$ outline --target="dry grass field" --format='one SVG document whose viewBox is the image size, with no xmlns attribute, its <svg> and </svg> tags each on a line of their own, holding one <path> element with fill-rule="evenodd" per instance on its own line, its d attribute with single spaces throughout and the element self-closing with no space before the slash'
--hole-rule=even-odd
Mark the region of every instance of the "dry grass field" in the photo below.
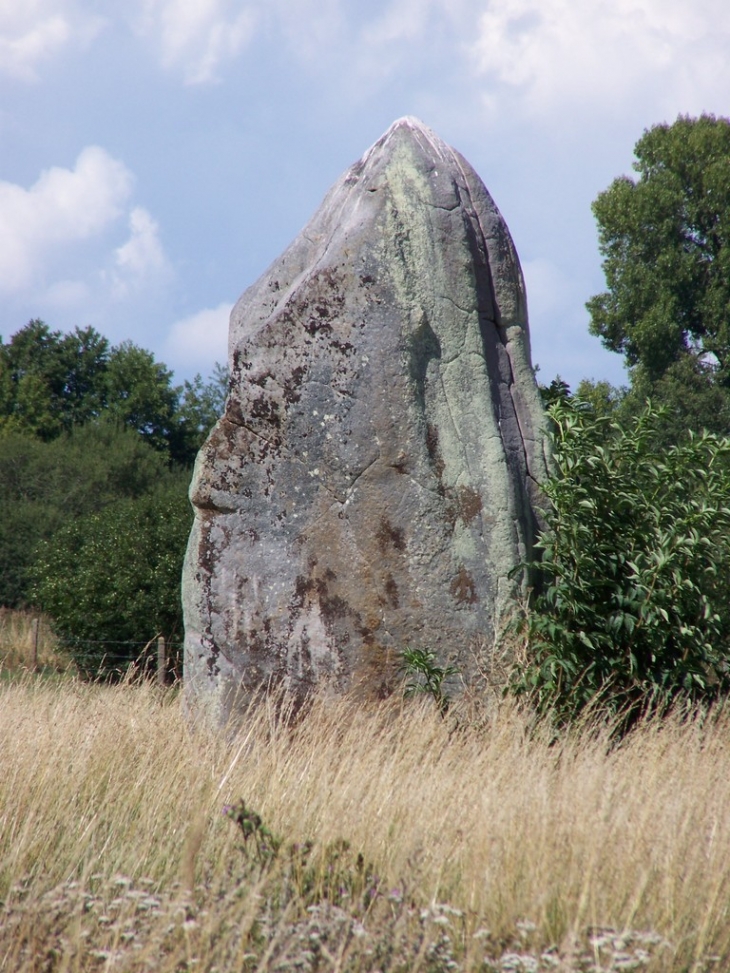
<svg viewBox="0 0 730 973">
<path fill-rule="evenodd" d="M 507 702 L 485 714 L 457 712 L 442 721 L 428 700 L 393 701 L 368 708 L 346 699 L 317 701 L 295 722 L 281 720 L 271 699 L 253 707 L 236 739 L 213 738 L 186 725 L 176 692 L 145 685 L 101 686 L 29 676 L 0 683 L 0 971 L 6 973 L 97 971 L 364 971 L 730 970 L 730 712 L 650 721 L 613 746 L 608 729 L 585 727 L 558 741 L 531 725 L 527 716 Z M 242 820 L 249 837 L 222 810 L 241 799 L 262 817 Z"/>
<path fill-rule="evenodd" d="M 44 669 L 50 671 L 68 671 L 71 666 L 70 661 L 61 655 L 49 622 L 46 618 L 32 613 L 0 608 L 0 671 L 9 674 L 37 669 Z"/>
</svg>

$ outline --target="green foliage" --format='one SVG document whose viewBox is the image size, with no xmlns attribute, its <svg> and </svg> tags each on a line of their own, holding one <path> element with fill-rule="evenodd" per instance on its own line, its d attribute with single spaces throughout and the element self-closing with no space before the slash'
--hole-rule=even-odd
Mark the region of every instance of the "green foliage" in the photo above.
<svg viewBox="0 0 730 973">
<path fill-rule="evenodd" d="M 454 666 L 441 667 L 434 652 L 427 649 L 419 649 L 405 648 L 402 654 L 401 670 L 407 677 L 411 677 L 413 681 L 407 683 L 404 692 L 406 697 L 422 694 L 430 696 L 434 701 L 442 717 L 446 715 L 450 701 L 444 690 L 444 682 L 450 677 L 458 674 L 458 668 Z"/>
<path fill-rule="evenodd" d="M 593 204 L 608 291 L 592 298 L 587 305 L 591 317 L 590 332 L 601 337 L 607 348 L 625 355 L 628 366 L 640 366 L 650 381 L 656 381 L 687 353 L 714 370 L 717 383 L 727 387 L 730 383 L 730 120 L 702 114 L 698 119 L 680 116 L 673 125 L 661 124 L 646 130 L 635 146 L 637 180 L 622 175 Z"/>
<path fill-rule="evenodd" d="M 574 397 L 596 415 L 605 416 L 613 416 L 617 419 L 625 410 L 624 405 L 628 391 L 626 388 L 612 386 L 608 381 L 594 381 L 584 379 L 579 383 Z"/>
<path fill-rule="evenodd" d="M 179 486 L 149 493 L 137 499 L 123 499 L 65 525 L 39 546 L 37 558 L 28 573 L 34 582 L 35 602 L 54 619 L 58 636 L 84 674 L 91 677 L 108 677 L 124 671 L 130 661 L 137 659 L 144 647 L 160 634 L 172 642 L 180 638 L 182 627 L 180 596 L 180 572 L 192 516 L 185 492 Z"/>
<path fill-rule="evenodd" d="M 78 329 L 67 335 L 52 331 L 41 320 L 33 320 L 13 337 L 8 345 L 0 343 L 0 429 L 29 431 L 43 439 L 51 439 L 74 426 L 98 416 L 103 405 L 103 377 L 109 355 L 109 342 L 92 328 Z"/>
<path fill-rule="evenodd" d="M 48 441 L 101 418 L 134 430 L 142 439 L 176 463 L 190 466 L 208 431 L 222 412 L 228 373 L 219 364 L 207 384 L 199 375 L 182 386 L 174 386 L 172 372 L 151 353 L 127 341 L 113 347 L 94 328 L 78 329 L 68 334 L 52 330 L 42 321 L 34 320 L 14 335 L 8 344 L 0 343 L 0 433 L 9 431 L 23 433 Z"/>
<path fill-rule="evenodd" d="M 541 710 L 553 710 L 560 719 L 570 719 L 596 699 L 609 711 L 631 718 L 652 700 L 669 701 L 680 693 L 694 699 L 708 699 L 728 690 L 730 559 L 730 441 L 706 433 L 666 448 L 658 434 L 662 415 L 649 404 L 634 421 L 618 423 L 609 415 L 599 415 L 579 402 L 567 398 L 551 407 L 554 475 L 544 488 L 550 504 L 545 512 L 547 527 L 541 538 L 542 561 L 528 566 L 543 577 L 543 588 L 529 617 L 530 661 L 524 670 L 514 675 L 513 690 L 534 695 Z"/>
<path fill-rule="evenodd" d="M 196 374 L 192 382 L 185 380 L 179 398 L 176 415 L 176 433 L 171 445 L 173 453 L 178 457 L 180 462 L 192 463 L 201 445 L 219 417 L 223 414 L 228 387 L 228 369 L 217 362 L 212 374 L 207 381 L 203 380 L 200 374 Z"/>
<path fill-rule="evenodd" d="M 40 440 L 28 433 L 10 432 L 0 435 L 0 494 L 4 513 L 0 521 L 0 605 L 17 607 L 28 601 L 27 573 L 39 542 L 50 539 L 57 530 L 80 517 L 99 511 L 111 502 L 123 498 L 138 498 L 166 483 L 177 484 L 181 496 L 185 495 L 187 476 L 170 472 L 165 458 L 147 445 L 133 431 L 102 422 L 81 426 L 51 441 Z"/>
<path fill-rule="evenodd" d="M 172 383 L 172 372 L 163 364 L 155 361 L 153 354 L 127 341 L 114 348 L 110 353 L 104 378 L 105 408 L 108 414 L 113 420 L 138 432 L 142 438 L 159 451 L 168 451 L 175 432 L 174 423 L 178 394 Z"/>
<path fill-rule="evenodd" d="M 699 432 L 703 429 L 721 436 L 730 434 L 730 389 L 719 383 L 717 372 L 693 355 L 684 353 L 677 361 L 670 365 L 661 377 L 651 382 L 644 370 L 636 368 L 632 376 L 632 386 L 623 403 L 623 413 L 635 414 L 640 411 L 648 397 L 664 410 L 660 423 L 663 439 L 667 445 L 684 440 L 689 431 Z"/>
<path fill-rule="evenodd" d="M 281 847 L 282 841 L 273 835 L 271 831 L 264 825 L 263 820 L 259 814 L 245 804 L 244 800 L 240 799 L 234 804 L 225 806 L 223 810 L 224 815 L 234 822 L 238 827 L 243 838 L 245 852 L 252 845 L 254 849 L 254 855 L 259 861 L 263 862 L 275 856 Z"/>
<path fill-rule="evenodd" d="M 568 384 L 558 375 L 548 386 L 538 384 L 538 388 L 543 406 L 547 409 L 556 402 L 570 397 L 570 389 Z"/>
<path fill-rule="evenodd" d="M 93 674 L 131 658 L 159 630 L 169 637 L 180 631 L 179 579 L 190 517 L 187 493 L 189 469 L 203 440 L 223 410 L 227 371 L 218 365 L 208 383 L 200 377 L 175 387 L 172 372 L 149 352 L 127 341 L 114 347 L 91 327 L 64 334 L 35 319 L 0 346 L 0 522 L 0 605 L 18 607 L 29 603 L 31 580 L 37 595 L 48 608 L 83 670 Z M 97 648 L 84 649 L 91 641 L 136 642 L 120 654 L 110 647 L 105 664 L 101 665 Z"/>
</svg>

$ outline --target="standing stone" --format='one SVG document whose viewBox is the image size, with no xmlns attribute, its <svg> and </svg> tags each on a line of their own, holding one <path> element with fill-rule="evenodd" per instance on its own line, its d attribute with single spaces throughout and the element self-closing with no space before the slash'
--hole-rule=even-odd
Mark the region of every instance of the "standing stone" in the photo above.
<svg viewBox="0 0 730 973">
<path fill-rule="evenodd" d="M 230 321 L 229 356 L 231 383 L 226 410 L 198 456 L 191 494 L 196 513 L 184 573 L 186 703 L 191 712 L 222 726 L 256 686 L 282 684 L 300 695 L 323 681 L 335 689 L 386 695 L 396 684 L 399 653 L 406 647 L 432 648 L 443 659 L 454 654 L 466 669 L 474 636 L 490 636 L 515 590 L 509 572 L 530 554 L 535 527 L 533 490 L 544 474 L 543 415 L 531 366 L 524 283 L 509 231 L 485 187 L 467 161 L 416 119 L 403 117 L 332 188 L 310 223 L 235 306 Z"/>
</svg>

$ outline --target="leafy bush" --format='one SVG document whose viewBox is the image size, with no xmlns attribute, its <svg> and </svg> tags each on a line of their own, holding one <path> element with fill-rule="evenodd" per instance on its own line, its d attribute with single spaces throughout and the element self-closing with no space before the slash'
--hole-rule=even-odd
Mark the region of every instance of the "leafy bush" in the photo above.
<svg viewBox="0 0 730 973">
<path fill-rule="evenodd" d="M 192 518 L 190 505 L 183 491 L 167 489 L 135 499 L 118 500 L 99 512 L 79 518 L 59 531 L 41 546 L 33 570 L 36 602 L 53 617 L 57 633 L 84 675 L 107 677 L 124 670 L 159 633 L 171 642 L 179 639 L 182 629 L 180 594 L 181 567 Z"/>
<path fill-rule="evenodd" d="M 164 456 L 157 452 L 130 429 L 100 421 L 77 427 L 48 443 L 26 433 L 0 432 L 0 494 L 4 513 L 0 521 L 0 605 L 18 607 L 28 603 L 28 571 L 33 562 L 37 545 L 73 520 L 99 511 L 111 502 L 124 498 L 136 498 L 153 491 L 162 483 L 178 485 L 181 497 L 186 493 L 186 475 L 170 471 Z"/>
<path fill-rule="evenodd" d="M 609 416 L 599 416 L 575 399 L 563 398 L 550 407 L 555 474 L 545 487 L 547 527 L 541 538 L 542 561 L 528 566 L 541 576 L 544 584 L 528 620 L 530 659 L 512 681 L 517 693 L 533 692 L 542 711 L 553 708 L 559 719 L 570 719 L 597 698 L 611 712 L 631 719 L 651 700 L 669 701 L 681 693 L 693 698 L 711 698 L 729 688 L 728 659 L 730 568 L 730 441 L 710 434 L 691 435 L 680 446 L 662 447 L 656 434 L 662 415 L 649 404 L 637 418 L 620 425 Z"/>
</svg>

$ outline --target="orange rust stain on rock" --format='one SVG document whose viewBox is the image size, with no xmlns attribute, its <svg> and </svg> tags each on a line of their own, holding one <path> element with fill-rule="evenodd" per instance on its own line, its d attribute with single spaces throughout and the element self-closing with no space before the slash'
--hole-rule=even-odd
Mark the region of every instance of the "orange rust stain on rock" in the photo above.
<svg viewBox="0 0 730 973">
<path fill-rule="evenodd" d="M 481 513 L 483 505 L 481 495 L 472 488 L 468 486 L 461 486 L 458 491 L 458 505 L 460 515 L 464 522 L 468 524 Z"/>
<path fill-rule="evenodd" d="M 457 602 L 461 604 L 474 604 L 477 600 L 476 587 L 473 579 L 462 564 L 457 575 L 452 582 L 450 588 L 451 593 Z"/>
<path fill-rule="evenodd" d="M 386 517 L 382 517 L 376 535 L 381 554 L 385 554 L 390 546 L 401 552 L 405 551 L 406 545 L 404 532 L 402 529 L 394 527 Z"/>
</svg>

